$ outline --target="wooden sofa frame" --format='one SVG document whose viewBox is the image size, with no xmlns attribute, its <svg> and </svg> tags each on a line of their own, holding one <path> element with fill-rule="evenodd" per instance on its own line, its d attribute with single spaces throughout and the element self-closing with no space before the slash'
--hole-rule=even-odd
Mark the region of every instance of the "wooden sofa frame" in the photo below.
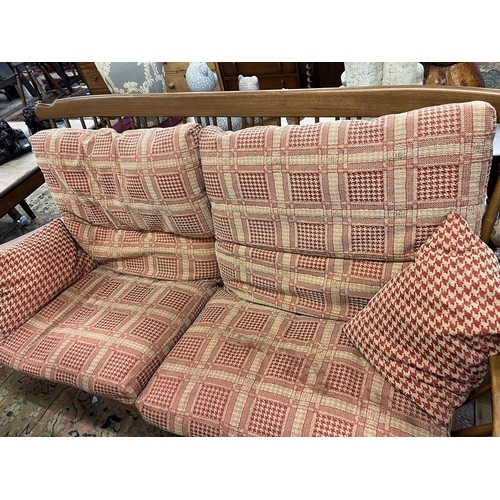
<svg viewBox="0 0 500 500">
<path fill-rule="evenodd" d="M 254 92 L 236 92 L 101 95 L 58 100 L 50 104 L 39 104 L 35 111 L 40 120 L 49 120 L 52 126 L 75 126 L 73 120 L 77 120 L 76 127 L 89 128 L 113 127 L 122 131 L 128 122 L 130 128 L 142 128 L 160 125 L 164 117 L 179 117 L 181 123 L 192 120 L 199 122 L 209 119 L 217 125 L 219 117 L 227 117 L 228 128 L 232 129 L 236 122 L 233 117 L 239 117 L 244 127 L 272 124 L 282 125 L 286 123 L 299 124 L 304 117 L 318 121 L 322 119 L 344 119 L 367 118 L 402 112 L 435 105 L 473 101 L 487 101 L 495 108 L 500 122 L 500 90 L 468 87 L 420 86 L 388 86 L 384 87 L 373 87 L 285 90 L 269 90 Z M 467 402 L 481 396 L 487 392 L 491 393 L 492 422 L 452 432 L 453 436 L 500 436 L 500 355 L 490 357 L 490 382 L 471 394 Z M 481 231 L 481 239 L 489 244 L 492 231 L 500 210 L 500 175 L 498 179 L 492 178 L 487 207 L 483 219 Z M 492 169 L 493 178 L 497 170 Z"/>
</svg>

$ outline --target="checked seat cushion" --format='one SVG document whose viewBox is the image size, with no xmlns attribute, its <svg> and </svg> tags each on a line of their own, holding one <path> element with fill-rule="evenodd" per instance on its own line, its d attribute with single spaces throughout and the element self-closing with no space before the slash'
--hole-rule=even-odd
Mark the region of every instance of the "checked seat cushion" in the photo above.
<svg viewBox="0 0 500 500">
<path fill-rule="evenodd" d="M 186 281 L 168 281 L 117 273 L 101 265 L 64 291 L 5 339 L 0 349 L 0 362 L 17 370 L 36 377 L 75 386 L 88 392 L 129 404 L 133 403 L 165 356 L 188 327 L 217 288 L 212 280 Z"/>
<path fill-rule="evenodd" d="M 448 428 L 435 424 L 429 415 L 388 382 L 363 356 L 342 332 L 344 322 L 301 315 L 246 301 L 227 291 L 219 290 L 211 298 L 197 319 L 172 350 L 135 403 L 145 421 L 182 436 L 314 436 L 318 437 L 379 436 L 445 436 Z"/>
</svg>

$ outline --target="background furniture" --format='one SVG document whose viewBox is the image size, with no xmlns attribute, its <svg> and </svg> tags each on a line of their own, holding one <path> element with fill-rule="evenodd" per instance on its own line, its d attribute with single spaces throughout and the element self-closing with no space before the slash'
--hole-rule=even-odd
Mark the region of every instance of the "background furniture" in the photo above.
<svg viewBox="0 0 500 500">
<path fill-rule="evenodd" d="M 103 78 L 99 72 L 94 62 L 76 62 L 83 80 L 86 86 L 88 87 L 90 94 L 94 95 L 107 94 L 111 93 L 106 84 Z"/>
<path fill-rule="evenodd" d="M 66 95 L 66 93 L 63 89 L 63 86 L 69 94 L 73 93 L 73 89 L 72 86 L 81 82 L 82 78 L 77 67 L 76 63 L 69 62 L 65 63 L 61 62 L 38 62 L 33 64 L 43 73 L 43 77 L 46 81 L 46 91 L 59 93 L 61 95 Z"/>
<path fill-rule="evenodd" d="M 34 70 L 34 66 L 32 63 L 22 62 L 8 62 L 9 67 L 12 69 L 23 105 L 26 106 L 28 102 L 31 102 L 38 99 L 43 100 L 44 96 L 44 92 Z M 25 93 L 25 89 L 33 97 L 27 100 Z"/>
<path fill-rule="evenodd" d="M 300 64 L 302 83 L 301 87 L 314 88 L 339 87 L 342 85 L 341 76 L 345 69 L 344 62 L 313 62 L 311 63 L 306 63 Z M 304 77 L 303 72 L 305 68 L 305 85 L 304 82 Z"/>
<path fill-rule="evenodd" d="M 45 102 L 49 102 L 48 94 L 53 93 L 58 97 L 73 93 L 72 85 L 77 82 L 82 81 L 74 63 L 49 62 L 11 62 L 7 64 L 12 68 L 21 99 L 24 106 L 35 100 L 40 100 Z M 24 88 L 34 98 L 26 99 Z M 66 67 L 71 71 L 71 77 L 66 71 Z"/>
<path fill-rule="evenodd" d="M 218 75 L 219 84 L 216 90 L 238 90 L 238 75 L 258 77 L 260 89 L 339 87 L 341 83 L 340 77 L 344 69 L 344 62 L 318 62 L 310 63 L 288 62 L 207 62 L 208 66 Z M 165 74 L 167 92 L 189 92 L 185 79 L 185 72 L 190 62 L 163 62 Z M 81 75 L 91 94 L 95 95 L 111 93 L 94 62 L 78 62 L 77 65 Z"/>
<path fill-rule="evenodd" d="M 163 62 L 163 66 L 165 75 L 166 92 L 190 92 L 184 76 L 189 63 L 187 62 Z M 110 94 L 111 93 L 105 81 L 94 62 L 78 62 L 77 64 L 83 79 L 89 90 L 92 95 Z M 208 66 L 217 73 L 220 82 L 220 75 L 216 62 L 207 62 Z M 220 83 L 216 89 L 221 90 Z"/>
<path fill-rule="evenodd" d="M 301 86 L 299 70 L 299 64 L 296 62 L 219 62 L 218 65 L 222 80 L 221 83 L 223 90 L 233 91 L 238 90 L 238 77 L 240 74 L 244 76 L 257 76 L 261 90 L 272 89 L 280 89 L 285 88 L 289 89 L 300 88 Z"/>
<path fill-rule="evenodd" d="M 21 171 L 20 175 L 13 179 L 5 174 L 5 168 L 0 179 L 0 217 L 3 217 L 7 213 L 11 216 L 13 220 L 17 220 L 22 216 L 16 208 L 19 204 L 31 219 L 36 218 L 36 214 L 31 209 L 25 200 L 33 191 L 42 185 L 45 181 L 44 177 L 38 166 L 34 165 L 33 167 L 24 172 Z"/>
</svg>

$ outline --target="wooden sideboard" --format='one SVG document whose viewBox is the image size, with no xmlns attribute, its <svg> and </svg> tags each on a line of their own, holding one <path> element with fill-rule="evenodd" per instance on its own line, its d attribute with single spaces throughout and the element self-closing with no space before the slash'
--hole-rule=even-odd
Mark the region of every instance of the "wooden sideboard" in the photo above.
<svg viewBox="0 0 500 500">
<path fill-rule="evenodd" d="M 222 90 L 231 91 L 238 90 L 238 76 L 258 76 L 260 89 L 279 89 L 283 88 L 292 89 L 296 88 L 341 86 L 340 75 L 344 69 L 343 63 L 327 63 L 269 62 L 206 62 L 211 70 L 217 73 L 219 82 L 216 90 Z M 163 62 L 165 74 L 167 92 L 186 92 L 190 91 L 184 78 L 189 62 Z M 91 94 L 110 94 L 108 87 L 93 62 L 78 62 L 78 67 L 81 75 Z"/>
<path fill-rule="evenodd" d="M 190 92 L 184 76 L 189 63 L 187 62 L 164 62 L 163 65 L 165 73 L 166 85 L 167 92 Z M 98 70 L 94 62 L 78 62 L 77 64 L 83 79 L 90 92 L 91 95 L 107 94 L 111 94 L 104 80 Z M 219 83 L 221 79 L 218 69 L 217 63 L 208 61 L 207 65 L 219 75 Z M 221 90 L 220 83 L 215 90 Z"/>
<path fill-rule="evenodd" d="M 319 88 L 332 87 L 339 87 L 342 85 L 341 76 L 345 69 L 344 62 L 315 62 L 313 63 L 305 63 L 309 65 L 309 69 L 311 84 L 306 86 Z"/>
<path fill-rule="evenodd" d="M 94 62 L 77 62 L 78 67 L 81 75 L 86 86 L 88 87 L 90 94 L 94 95 L 105 94 L 111 94 L 105 82 L 96 67 Z"/>
</svg>

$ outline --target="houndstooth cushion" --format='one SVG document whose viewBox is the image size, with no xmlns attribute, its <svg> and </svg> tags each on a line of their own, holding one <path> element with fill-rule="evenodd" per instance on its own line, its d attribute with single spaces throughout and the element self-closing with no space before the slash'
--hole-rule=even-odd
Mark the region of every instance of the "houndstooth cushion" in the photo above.
<svg viewBox="0 0 500 500">
<path fill-rule="evenodd" d="M 225 285 L 241 298 L 298 313 L 333 319 L 347 320 L 359 312 L 385 283 L 411 263 L 417 250 L 450 211 L 458 211 L 475 231 L 479 230 L 492 154 L 492 145 L 495 129 L 495 109 L 487 103 L 475 102 L 432 107 L 379 118 L 371 121 L 350 120 L 286 127 L 256 127 L 234 132 L 225 132 L 215 127 L 204 128 L 199 136 L 203 172 L 214 219 L 217 259 Z"/>
<path fill-rule="evenodd" d="M 219 274 L 215 258 L 213 224 L 202 176 L 198 146 L 199 125 L 190 124 L 166 129 L 159 128 L 132 130 L 120 134 L 111 129 L 90 130 L 62 129 L 38 132 L 31 139 L 32 147 L 51 193 L 61 212 L 66 225 L 79 244 L 102 265 L 119 272 L 162 279 L 189 280 L 218 278 Z"/>
<path fill-rule="evenodd" d="M 480 384 L 486 372 L 488 356 L 500 353 L 500 266 L 493 252 L 471 231 L 462 217 L 452 212 L 417 253 L 415 263 L 384 286 L 363 311 L 345 325 L 343 331 L 384 376 L 428 413 L 439 424 L 448 423 L 455 408 L 464 402 L 470 392 Z"/>
<path fill-rule="evenodd" d="M 53 220 L 44 227 L 21 242 L 0 252 L 0 296 L 1 300 L 0 315 L 0 344 L 12 332 L 67 287 L 97 266 L 96 262 L 83 252 L 76 244 L 62 222 L 58 220 Z"/>
</svg>

